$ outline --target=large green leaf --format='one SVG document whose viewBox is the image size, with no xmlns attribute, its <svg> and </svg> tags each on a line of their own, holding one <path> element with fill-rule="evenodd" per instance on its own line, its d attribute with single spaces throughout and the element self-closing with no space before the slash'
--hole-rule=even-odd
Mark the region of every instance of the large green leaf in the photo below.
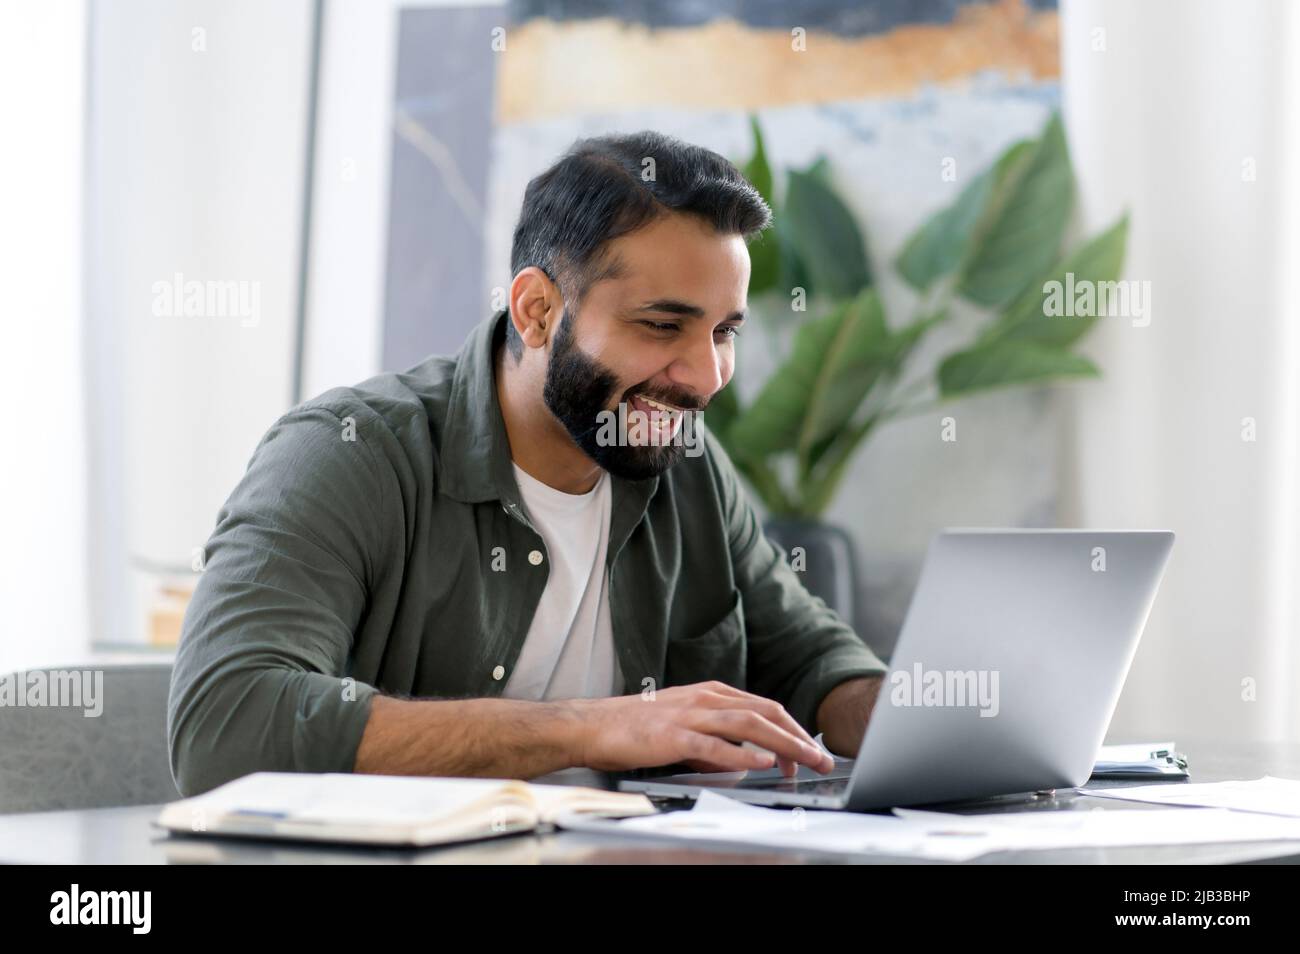
<svg viewBox="0 0 1300 954">
<path fill-rule="evenodd" d="M 789 236 L 819 293 L 838 299 L 851 297 L 872 282 L 863 238 L 852 214 L 828 184 L 826 175 L 815 166 L 810 171 L 790 171 L 783 215 L 789 227 Z"/>
<path fill-rule="evenodd" d="M 825 461 L 817 471 L 804 474 L 799 483 L 796 501 L 792 501 L 793 507 L 800 516 L 811 519 L 818 519 L 823 515 L 845 475 L 857 447 L 872 431 L 880 419 L 878 414 L 854 424 L 831 440 L 832 445 L 824 454 Z"/>
<path fill-rule="evenodd" d="M 966 256 L 974 230 L 984 214 L 994 190 L 1021 156 L 1032 149 L 1032 143 L 1023 141 L 1008 148 L 994 165 L 976 177 L 960 194 L 952 204 L 931 216 L 910 238 L 897 259 L 897 268 L 904 279 L 917 290 L 924 291 L 936 281 L 956 270 Z"/>
<path fill-rule="evenodd" d="M 915 320 L 903 329 L 890 333 L 878 349 L 873 349 L 864 360 L 844 369 L 831 392 L 834 396 L 819 416 L 821 423 L 815 440 L 802 450 L 799 478 L 800 499 L 810 507 L 809 514 L 821 513 L 815 500 L 830 493 L 842 474 L 844 463 L 881 417 L 882 408 L 865 417 L 859 412 L 869 394 L 877 387 L 887 387 L 898 375 L 910 354 L 927 331 L 948 318 L 945 311 Z"/>
<path fill-rule="evenodd" d="M 1018 296 L 1058 259 L 1062 237 L 1073 202 L 1073 178 L 1064 132 L 1059 116 L 1053 115 L 1040 138 L 1027 150 L 1011 153 L 1003 175 L 996 181 L 979 221 L 972 231 L 971 251 L 963 266 L 957 292 L 970 301 L 989 307 L 1000 307 Z"/>
<path fill-rule="evenodd" d="M 828 349 L 814 382 L 798 443 L 800 454 L 807 457 L 810 449 L 841 429 L 852 416 L 885 369 L 890 351 L 890 339 L 880 298 L 873 290 L 867 290 L 856 298 L 845 312 L 835 342 L 839 346 Z"/>
<path fill-rule="evenodd" d="M 769 512 L 773 514 L 788 514 L 793 506 L 768 462 L 761 459 L 747 456 L 731 437 L 732 424 L 740 412 L 737 383 L 733 375 L 732 380 L 711 399 L 703 415 L 705 425 L 718 441 L 738 472 L 743 475 L 758 495 Z"/>
<path fill-rule="evenodd" d="M 789 297 L 795 288 L 803 288 L 805 300 L 813 298 L 816 288 L 814 279 L 799 252 L 787 218 L 783 215 L 777 215 L 775 228 L 779 253 L 779 277 L 777 285 Z"/>
<path fill-rule="evenodd" d="M 829 161 L 825 155 L 821 155 L 806 169 L 806 173 L 817 178 L 828 187 L 832 186 Z"/>
<path fill-rule="evenodd" d="M 755 295 L 776 287 L 780 279 L 780 237 L 774 224 L 753 240 L 749 246 L 751 269 L 749 293 Z M 764 140 L 757 118 L 751 115 L 750 120 L 754 143 L 754 154 L 741 170 L 743 175 L 760 194 L 773 211 L 774 221 L 777 215 L 774 194 L 773 176 L 766 154 Z"/>
<path fill-rule="evenodd" d="M 991 192 L 994 180 L 993 171 L 989 170 L 982 174 L 963 191 L 955 203 L 930 218 L 906 243 L 896 262 L 898 270 L 904 279 L 917 290 L 924 291 L 937 280 L 953 271 L 959 264 L 973 228 Z"/>
<path fill-rule="evenodd" d="M 796 332 L 790 356 L 770 377 L 756 398 L 731 425 L 730 438 L 741 456 L 756 457 L 797 449 L 809 424 L 809 414 L 816 400 L 820 404 L 831 385 L 828 380 L 859 364 L 868 353 L 888 336 L 878 298 L 868 290 L 821 318 L 803 324 Z"/>
<path fill-rule="evenodd" d="M 754 146 L 754 154 L 741 170 L 746 179 L 762 196 L 770 205 L 773 198 L 773 177 L 766 154 L 764 137 L 756 116 L 750 115 L 750 123 Z"/>
<path fill-rule="evenodd" d="M 877 317 L 868 313 L 869 320 L 878 320 L 883 333 L 860 346 L 856 352 L 845 351 L 837 366 L 822 375 L 818 391 L 814 392 L 800 448 L 806 467 L 810 469 L 818 464 L 822 456 L 849 428 L 868 395 L 885 379 L 896 375 L 915 346 L 929 329 L 947 317 L 942 313 L 916 320 L 896 333 L 884 330 L 883 312 Z M 870 309 L 880 309 L 880 300 L 873 292 L 865 297 L 864 306 Z"/>
<path fill-rule="evenodd" d="M 1022 384 L 1063 376 L 1097 376 L 1099 372 L 1093 363 L 1085 357 L 1063 349 L 1025 340 L 998 340 L 950 355 L 941 364 L 937 375 L 941 397 L 948 398 L 999 387 Z"/>
<path fill-rule="evenodd" d="M 1012 146 L 988 169 L 981 173 L 963 190 L 954 203 L 934 214 L 908 239 L 897 260 L 898 272 L 912 288 L 923 291 L 958 268 L 970 245 L 971 235 L 988 205 L 988 201 L 998 180 L 1005 175 L 1015 152 L 1030 148 L 1030 142 L 1021 142 Z"/>
<path fill-rule="evenodd" d="M 1001 339 L 1021 339 L 1066 348 L 1079 339 L 1095 324 L 1098 316 L 1054 315 L 1048 313 L 1048 282 L 1057 282 L 1062 292 L 1071 287 L 1079 288 L 1081 282 L 1091 282 L 1094 289 L 1117 280 L 1124 260 L 1129 219 L 1125 215 L 1108 229 L 1076 249 L 1042 276 L 995 321 L 989 324 L 980 336 L 981 343 Z"/>
</svg>

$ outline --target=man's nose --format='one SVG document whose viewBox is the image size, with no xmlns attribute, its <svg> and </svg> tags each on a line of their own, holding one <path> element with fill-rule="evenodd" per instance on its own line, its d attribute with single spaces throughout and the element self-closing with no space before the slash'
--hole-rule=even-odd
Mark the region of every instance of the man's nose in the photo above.
<svg viewBox="0 0 1300 954">
<path fill-rule="evenodd" d="M 724 385 L 723 368 L 719 359 L 718 350 L 710 336 L 692 342 L 686 353 L 679 357 L 669 368 L 669 377 L 674 383 L 692 392 L 700 403 L 705 402 Z"/>
</svg>

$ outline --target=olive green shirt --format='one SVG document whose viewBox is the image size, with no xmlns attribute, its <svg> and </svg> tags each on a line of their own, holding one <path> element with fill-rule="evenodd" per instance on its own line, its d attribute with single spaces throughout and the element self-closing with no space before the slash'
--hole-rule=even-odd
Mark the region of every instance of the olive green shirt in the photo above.
<svg viewBox="0 0 1300 954">
<path fill-rule="evenodd" d="M 334 389 L 285 413 L 266 433 L 218 518 L 184 625 L 170 690 L 168 732 L 172 772 L 182 794 L 191 795 L 253 771 L 351 772 L 374 693 L 440 699 L 499 696 L 516 662 L 549 574 L 546 547 L 523 511 L 495 386 L 493 355 L 504 339 L 503 312 L 479 324 L 456 357 L 432 357 L 404 374 L 382 374 L 354 387 Z M 818 705 L 832 688 L 846 679 L 885 672 L 884 665 L 839 617 L 804 589 L 782 552 L 767 539 L 728 459 L 704 427 L 704 453 L 687 456 L 660 476 L 638 482 L 614 478 L 607 559 L 610 612 L 617 659 L 627 694 L 714 679 L 778 701 L 813 735 Z"/>
</svg>

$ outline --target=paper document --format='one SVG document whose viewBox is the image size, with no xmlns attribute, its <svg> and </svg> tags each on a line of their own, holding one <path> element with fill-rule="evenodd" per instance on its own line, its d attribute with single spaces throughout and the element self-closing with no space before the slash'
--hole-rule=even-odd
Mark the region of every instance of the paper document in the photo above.
<svg viewBox="0 0 1300 954">
<path fill-rule="evenodd" d="M 1172 808 L 1166 810 L 1142 809 L 1049 810 L 965 815 L 896 808 L 892 815 L 815 810 L 786 810 L 752 805 L 705 790 L 693 809 L 622 820 L 587 819 L 557 820 L 560 827 L 687 840 L 825 852 L 884 854 L 933 860 L 961 861 L 1000 851 L 1300 840 L 1300 821 L 1218 809 Z"/>
<path fill-rule="evenodd" d="M 907 820 L 891 815 L 795 809 L 787 810 L 754 806 L 704 789 L 692 809 L 617 821 L 564 816 L 556 820 L 557 826 L 577 830 L 814 851 L 885 854 L 950 861 L 965 860 L 1000 848 L 979 831 L 951 831 L 943 821 Z"/>
<path fill-rule="evenodd" d="M 1169 809 L 1051 810 L 960 816 L 905 809 L 894 809 L 901 818 L 930 819 L 954 829 L 969 825 L 985 833 L 989 841 L 1004 844 L 1004 850 L 1026 850 L 1202 844 L 1241 842 L 1300 840 L 1300 820 L 1210 808 L 1173 808 Z"/>
<path fill-rule="evenodd" d="M 1103 789 L 1081 788 L 1077 790 L 1082 794 L 1097 797 L 1171 805 L 1210 807 L 1293 817 L 1300 817 L 1300 781 L 1265 776 L 1260 779 Z"/>
</svg>

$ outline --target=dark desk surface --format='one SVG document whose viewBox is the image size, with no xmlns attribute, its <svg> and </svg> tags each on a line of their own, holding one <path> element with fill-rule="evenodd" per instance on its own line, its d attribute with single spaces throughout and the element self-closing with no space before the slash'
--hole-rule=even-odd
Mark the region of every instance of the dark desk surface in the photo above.
<svg viewBox="0 0 1300 954">
<path fill-rule="evenodd" d="M 151 825 L 159 806 L 0 815 L 0 862 L 78 864 L 254 863 L 258 864 L 307 863 L 406 864 L 481 863 L 534 864 L 599 863 L 675 864 L 686 863 L 927 863 L 878 855 L 846 855 L 739 848 L 728 849 L 562 831 L 513 836 L 438 849 L 414 850 L 346 848 L 209 837 L 172 837 Z M 1205 864 L 1261 861 L 1300 862 L 1300 842 L 1258 842 L 1235 844 L 1056 850 L 991 853 L 969 863 L 1126 864 Z M 1179 749 L 1188 756 L 1193 782 L 1257 778 L 1263 774 L 1300 779 L 1300 745 L 1179 741 Z M 1051 797 L 1001 799 L 959 809 L 964 813 L 1004 811 L 1144 809 L 1156 806 L 1076 795 L 1073 791 L 1062 791 Z M 1144 784 L 1140 782 L 1094 783 L 1097 788 Z"/>
</svg>

